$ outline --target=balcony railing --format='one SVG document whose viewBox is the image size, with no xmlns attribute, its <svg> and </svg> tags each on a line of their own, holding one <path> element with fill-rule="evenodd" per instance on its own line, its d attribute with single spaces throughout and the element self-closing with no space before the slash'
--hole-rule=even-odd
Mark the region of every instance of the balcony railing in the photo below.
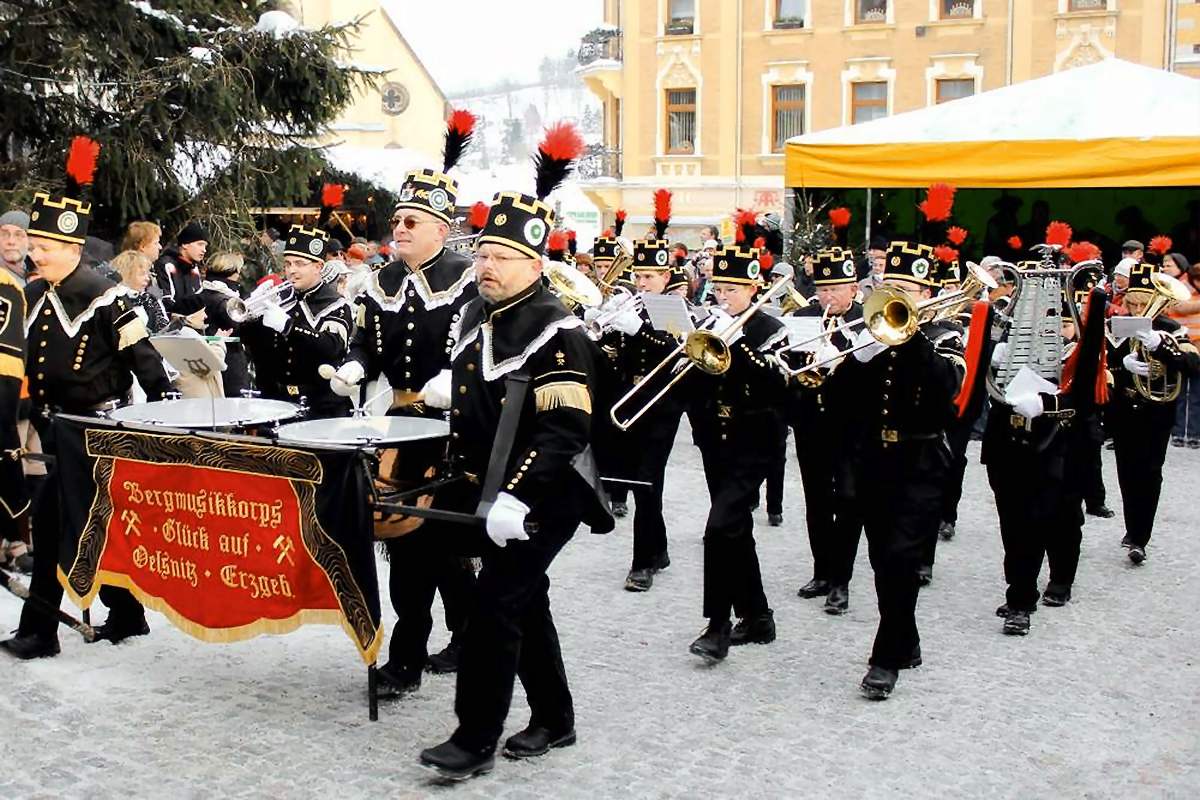
<svg viewBox="0 0 1200 800">
<path fill-rule="evenodd" d="M 580 66 L 587 66 L 599 60 L 608 60 L 620 62 L 622 58 L 622 39 L 620 30 L 612 28 L 599 28 L 588 33 L 582 38 L 577 57 Z"/>
<path fill-rule="evenodd" d="M 580 180 L 591 181 L 607 178 L 620 180 L 622 176 L 622 155 L 621 150 L 600 145 L 591 145 L 586 149 L 584 154 L 577 164 L 577 173 Z"/>
</svg>

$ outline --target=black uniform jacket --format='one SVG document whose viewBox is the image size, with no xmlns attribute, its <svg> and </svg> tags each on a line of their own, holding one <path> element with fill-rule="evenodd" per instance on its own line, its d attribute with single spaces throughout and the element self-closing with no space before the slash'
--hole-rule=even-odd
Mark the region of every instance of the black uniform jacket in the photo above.
<svg viewBox="0 0 1200 800">
<path fill-rule="evenodd" d="M 347 400 L 333 393 L 327 379 L 319 377 L 318 370 L 322 364 L 337 365 L 343 362 L 353 324 L 351 307 L 331 284 L 321 283 L 307 292 L 301 294 L 289 313 L 289 322 L 281 334 L 262 324 L 261 318 L 247 321 L 238 330 L 255 366 L 257 387 L 265 397 L 296 403 L 304 396 L 308 405 L 318 411 L 349 404 Z"/>
<path fill-rule="evenodd" d="M 574 505 L 580 518 L 598 532 L 611 530 L 613 523 L 590 458 L 589 442 L 594 409 L 595 385 L 594 349 L 581 321 L 565 308 L 554 295 L 537 282 L 508 300 L 492 306 L 478 296 L 467 304 L 452 332 L 451 368 L 453 377 L 450 454 L 452 466 L 484 481 L 505 401 L 507 375 L 525 373 L 530 380 L 500 489 L 530 506 L 532 518 L 560 513 L 555 506 Z"/>
<path fill-rule="evenodd" d="M 1187 377 L 1200 374 L 1200 354 L 1190 340 L 1185 329 L 1175 320 L 1168 317 L 1158 316 L 1153 321 L 1153 329 L 1163 333 L 1162 344 L 1148 355 L 1162 364 L 1168 381 L 1186 381 Z M 1175 418 L 1175 403 L 1162 403 L 1149 400 L 1139 393 L 1135 387 L 1133 374 L 1123 367 L 1123 358 L 1129 354 L 1134 339 L 1127 339 L 1115 345 L 1110 338 L 1107 344 L 1109 348 L 1107 363 L 1113 378 L 1112 402 L 1115 409 L 1140 411 L 1158 415 L 1165 421 L 1173 422 Z M 1160 389 L 1165 385 L 1162 379 L 1151 380 L 1151 386 Z M 1144 361 L 1148 354 L 1142 349 L 1141 357 Z"/>
<path fill-rule="evenodd" d="M 25 289 L 28 313 L 25 324 L 28 351 L 26 367 L 34 410 L 46 409 L 85 414 L 112 400 L 126 401 L 135 374 L 149 401 L 158 400 L 171 388 L 160 355 L 149 342 L 146 323 L 137 312 L 131 290 L 107 280 L 89 268 L 79 266 L 53 288 L 44 278 L 30 282 Z"/>
<path fill-rule="evenodd" d="M 399 260 L 387 265 L 372 276 L 362 294 L 357 297 L 357 329 L 350 344 L 349 357 L 363 365 L 368 380 L 373 380 L 382 372 L 394 390 L 419 392 L 428 380 L 447 367 L 449 360 L 449 331 L 462 306 L 477 295 L 472 259 L 464 254 L 444 249 L 415 271 Z"/>
<path fill-rule="evenodd" d="M 835 420 L 829 413 L 823 382 L 815 385 L 796 377 L 789 380 L 786 408 L 788 422 L 808 435 L 817 435 L 823 439 L 838 438 Z M 825 330 L 831 330 L 840 325 L 862 319 L 862 305 L 853 301 L 844 314 L 830 317 L 825 321 Z M 845 352 L 851 347 L 854 335 L 861 330 L 861 325 L 847 331 L 833 333 L 829 338 L 832 347 Z M 824 311 L 817 302 L 796 311 L 794 317 L 820 318 Z M 789 363 L 800 366 L 805 363 L 803 358 L 796 358 L 797 354 L 784 354 L 781 358 L 787 359 Z M 836 363 L 815 371 L 826 375 L 835 367 Z M 822 359 L 830 348 L 822 348 L 815 356 Z"/>
</svg>

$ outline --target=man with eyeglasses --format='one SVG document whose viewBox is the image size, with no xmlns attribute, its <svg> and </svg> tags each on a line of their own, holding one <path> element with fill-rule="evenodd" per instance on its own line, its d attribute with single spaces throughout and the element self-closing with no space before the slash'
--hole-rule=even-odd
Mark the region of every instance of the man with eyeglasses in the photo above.
<svg viewBox="0 0 1200 800">
<path fill-rule="evenodd" d="M 408 173 L 393 218 L 392 262 L 368 277 L 357 299 L 357 328 L 349 347 L 348 358 L 331 379 L 332 390 L 345 396 L 358 392 L 360 383 L 385 375 L 393 391 L 393 401 L 388 414 L 443 419 L 444 411 L 427 406 L 422 391 L 427 382 L 449 366 L 449 330 L 464 305 L 477 295 L 472 258 L 444 247 L 457 201 L 457 182 L 447 174 L 454 163 L 448 156 L 460 149 L 449 145 L 457 134 L 452 125 L 447 134 L 447 159 L 441 172 L 425 168 Z M 400 696 L 419 689 L 423 671 L 455 672 L 474 576 L 471 568 L 439 543 L 435 526 L 423 525 L 410 532 L 384 539 L 389 553 L 391 602 L 399 617 L 389 643 L 389 660 L 379 671 L 386 696 Z M 445 444 L 434 441 L 418 452 L 419 445 L 410 445 L 404 459 L 396 459 L 389 479 L 424 482 L 425 471 L 441 461 Z M 440 652 L 429 657 L 428 642 L 432 626 L 432 606 L 435 590 L 441 593 L 452 642 Z"/>
</svg>

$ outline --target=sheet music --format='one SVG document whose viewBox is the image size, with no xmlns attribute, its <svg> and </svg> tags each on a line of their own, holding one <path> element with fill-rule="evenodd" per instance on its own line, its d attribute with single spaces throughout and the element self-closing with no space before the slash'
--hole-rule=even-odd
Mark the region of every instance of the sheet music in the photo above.
<svg viewBox="0 0 1200 800">
<path fill-rule="evenodd" d="M 678 338 L 684 336 L 696 329 L 686 302 L 683 298 L 676 295 L 642 294 L 641 296 L 652 327 L 656 330 L 665 331 Z"/>
<path fill-rule="evenodd" d="M 814 316 L 805 317 L 788 316 L 779 318 L 789 333 L 789 342 L 795 345 L 805 341 L 804 346 L 798 348 L 798 352 L 815 352 L 821 344 L 821 340 L 817 338 L 822 332 L 822 318 Z"/>
<path fill-rule="evenodd" d="M 1114 344 L 1118 345 L 1126 339 L 1141 331 L 1152 329 L 1152 320 L 1147 317 L 1117 317 L 1110 318 L 1109 323 Z"/>
</svg>

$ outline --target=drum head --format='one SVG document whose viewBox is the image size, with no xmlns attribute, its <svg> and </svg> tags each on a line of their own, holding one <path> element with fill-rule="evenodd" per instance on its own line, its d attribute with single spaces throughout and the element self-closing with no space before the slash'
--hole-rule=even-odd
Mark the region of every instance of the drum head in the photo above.
<svg viewBox="0 0 1200 800">
<path fill-rule="evenodd" d="M 112 420 L 194 430 L 204 430 L 252 427 L 295 417 L 299 412 L 299 406 L 288 402 L 253 398 L 189 398 L 183 399 L 158 401 L 132 405 L 119 408 L 108 414 Z"/>
<path fill-rule="evenodd" d="M 402 443 L 443 438 L 449 436 L 449 424 L 443 421 L 414 417 L 388 416 L 367 416 L 359 417 L 312 420 L 287 424 L 280 427 L 276 433 L 279 440 L 303 443 L 354 445 L 359 446 L 371 445 L 390 446 Z"/>
</svg>

